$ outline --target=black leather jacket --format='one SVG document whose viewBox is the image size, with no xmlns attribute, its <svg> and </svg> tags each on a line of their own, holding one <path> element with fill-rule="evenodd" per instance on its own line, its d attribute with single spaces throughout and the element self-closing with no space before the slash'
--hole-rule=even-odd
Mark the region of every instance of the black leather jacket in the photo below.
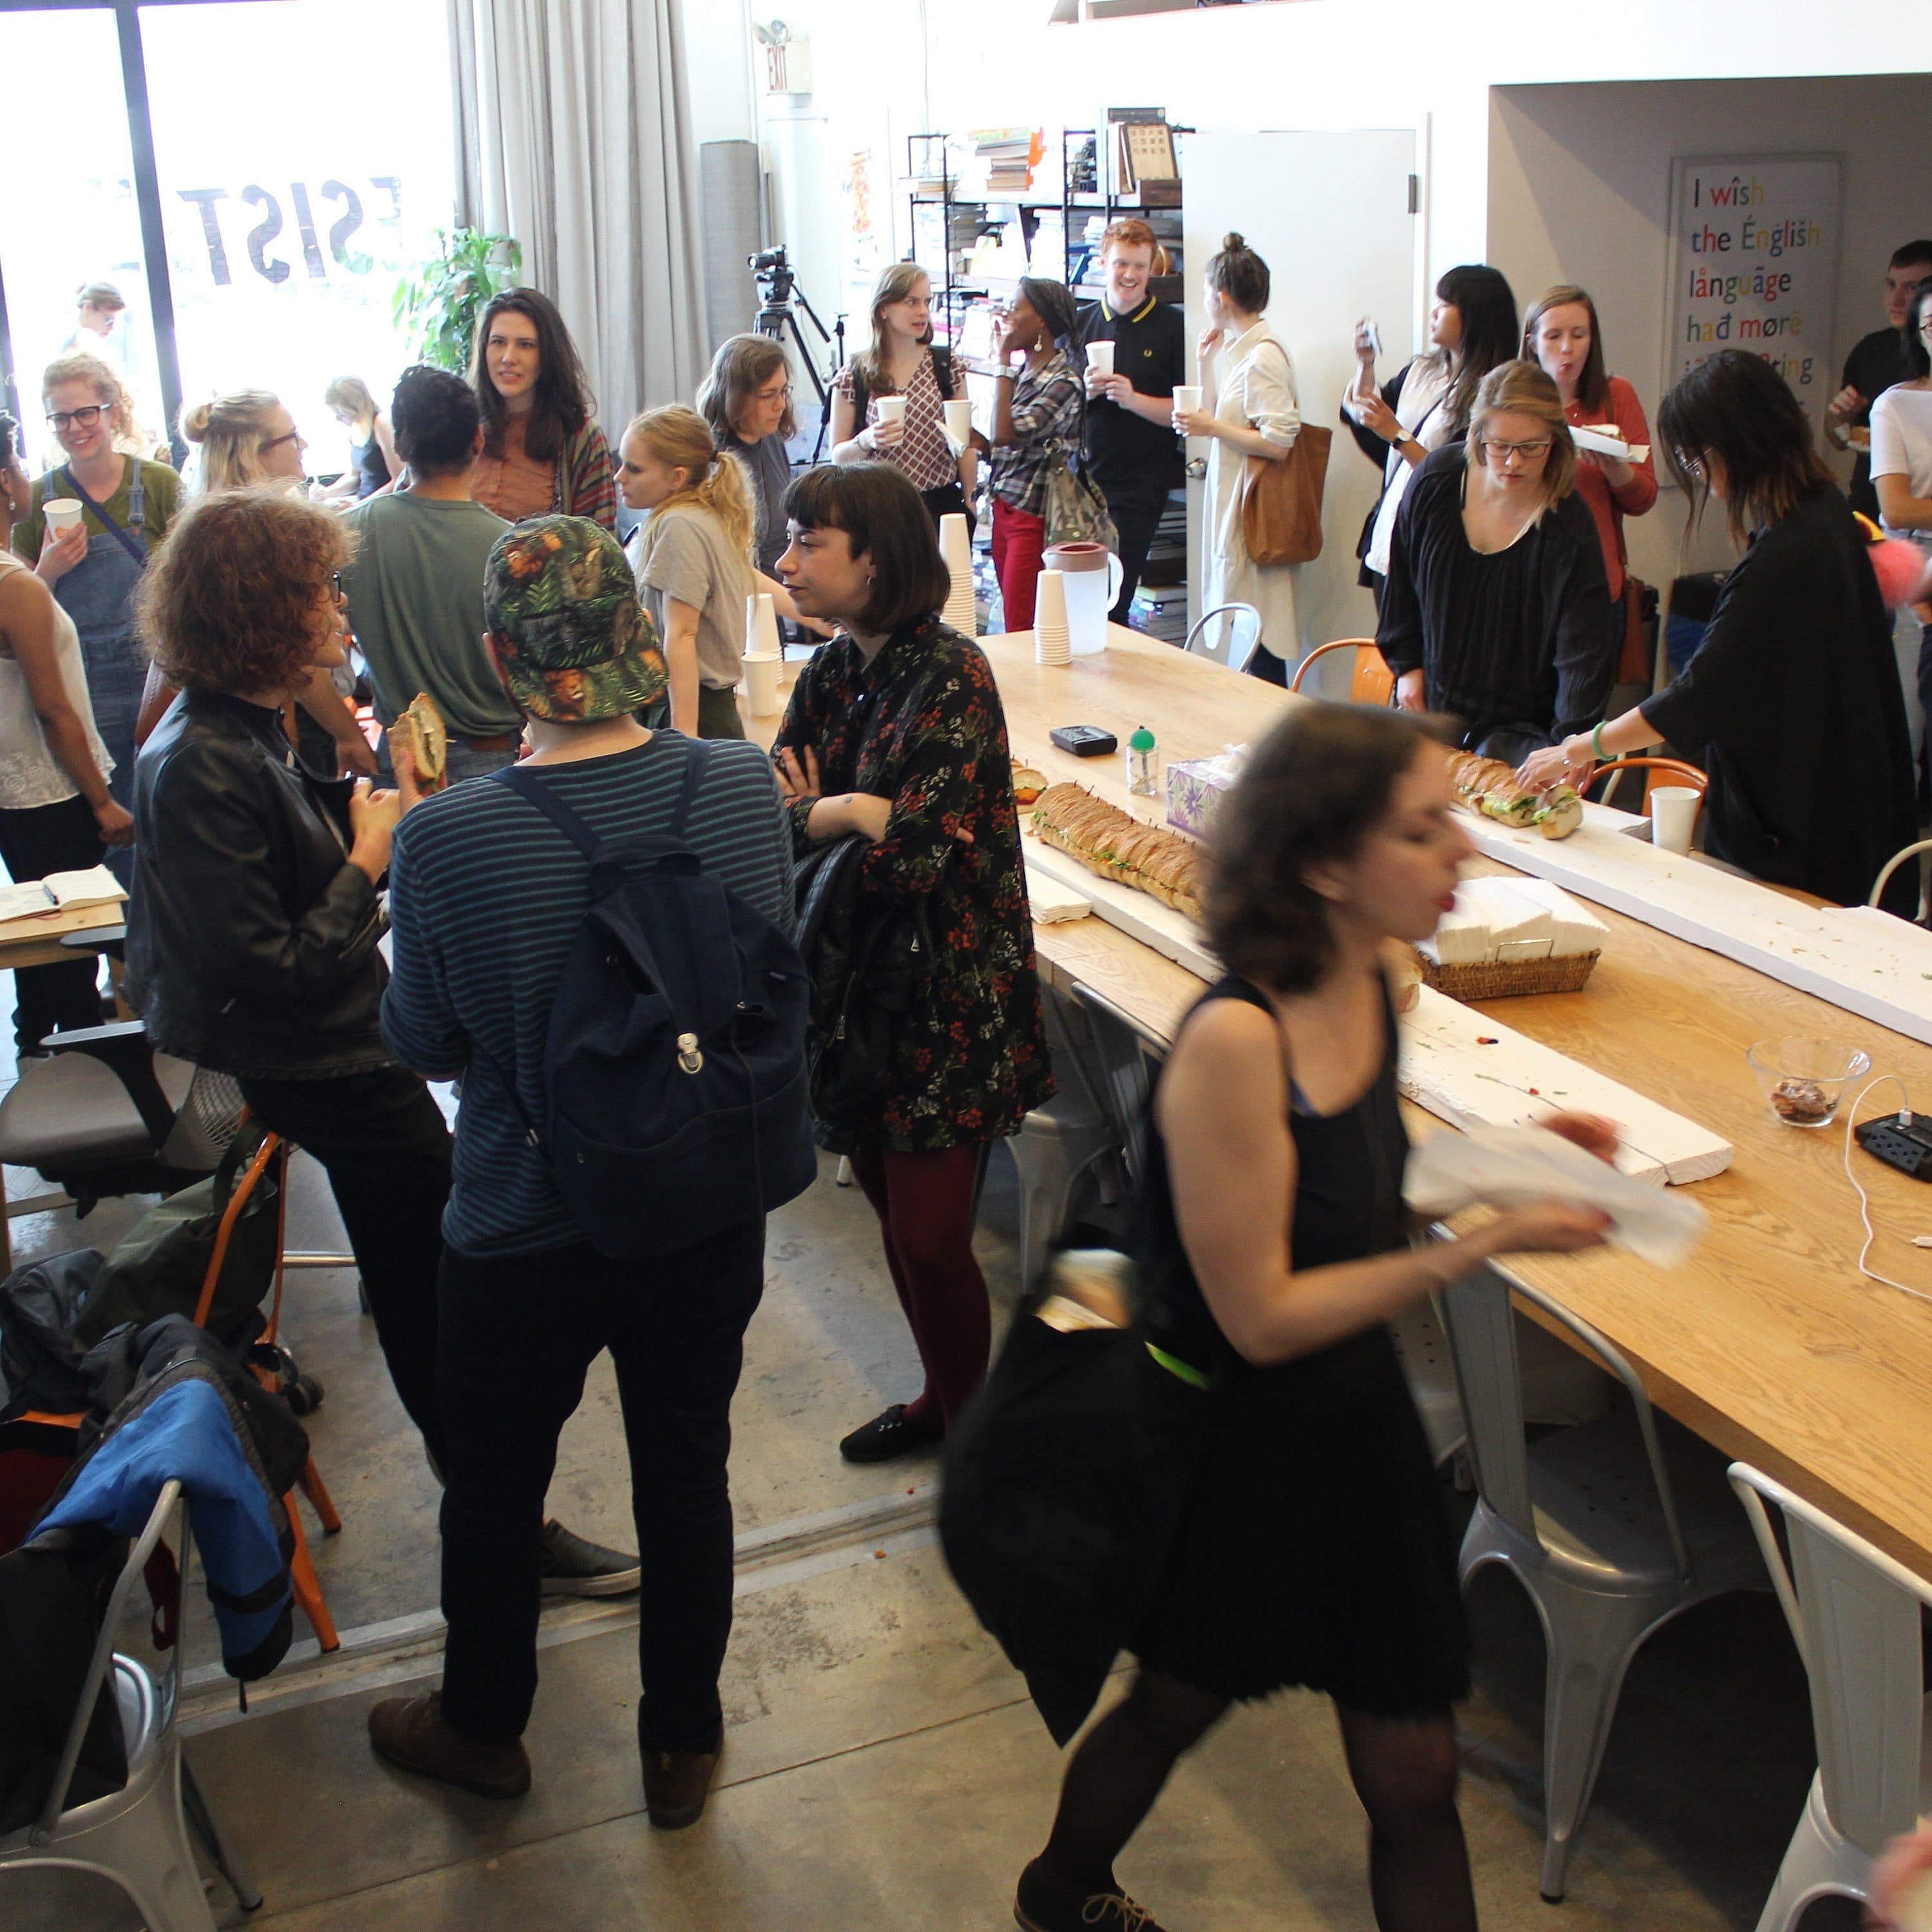
<svg viewBox="0 0 1932 1932">
<path fill-rule="evenodd" d="M 136 868 L 128 923 L 126 992 L 158 1049 L 233 1073 L 272 1078 L 326 1078 L 392 1064 L 379 1024 L 387 968 L 376 947 L 384 924 L 373 884 L 348 859 L 350 780 L 320 780 L 293 764 L 278 712 L 226 695 L 188 692 L 176 700 L 138 755 L 135 784 Z"/>
</svg>

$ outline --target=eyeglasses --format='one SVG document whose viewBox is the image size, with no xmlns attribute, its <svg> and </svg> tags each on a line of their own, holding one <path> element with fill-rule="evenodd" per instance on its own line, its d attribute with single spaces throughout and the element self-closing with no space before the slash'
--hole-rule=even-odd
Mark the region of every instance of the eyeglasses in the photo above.
<svg viewBox="0 0 1932 1932">
<path fill-rule="evenodd" d="M 260 454 L 265 456 L 271 451 L 285 443 L 293 443 L 304 449 L 307 446 L 298 430 L 292 430 L 280 436 L 264 442 L 260 446 Z"/>
<path fill-rule="evenodd" d="M 1546 438 L 1521 442 L 1504 442 L 1484 439 L 1483 446 L 1489 458 L 1501 462 L 1513 454 L 1528 460 L 1544 455 L 1552 446 L 1552 439 Z"/>
<path fill-rule="evenodd" d="M 789 401 L 794 395 L 794 386 L 788 382 L 780 389 L 766 388 L 754 392 L 756 400 L 766 403 L 772 403 L 782 400 Z"/>
<path fill-rule="evenodd" d="M 94 428 L 110 406 L 96 404 L 82 406 L 71 411 L 49 412 L 45 419 L 47 424 L 57 434 L 64 433 L 71 426 L 85 429 Z"/>
<path fill-rule="evenodd" d="M 346 604 L 346 590 L 340 572 L 338 571 L 332 572 L 331 584 L 332 597 L 338 604 Z"/>
<path fill-rule="evenodd" d="M 1679 450 L 1676 452 L 1678 466 L 1684 474 L 1690 477 L 1700 478 L 1705 475 L 1705 464 L 1702 452 L 1694 454 Z"/>
</svg>

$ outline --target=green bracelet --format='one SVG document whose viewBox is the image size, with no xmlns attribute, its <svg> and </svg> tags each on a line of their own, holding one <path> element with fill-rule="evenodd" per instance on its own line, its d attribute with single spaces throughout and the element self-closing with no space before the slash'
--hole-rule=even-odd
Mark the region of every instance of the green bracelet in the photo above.
<svg viewBox="0 0 1932 1932">
<path fill-rule="evenodd" d="M 1600 721 L 1592 730 L 1590 740 L 1593 754 L 1600 764 L 1607 761 L 1607 755 L 1601 742 L 1601 735 L 1605 724 Z"/>
</svg>

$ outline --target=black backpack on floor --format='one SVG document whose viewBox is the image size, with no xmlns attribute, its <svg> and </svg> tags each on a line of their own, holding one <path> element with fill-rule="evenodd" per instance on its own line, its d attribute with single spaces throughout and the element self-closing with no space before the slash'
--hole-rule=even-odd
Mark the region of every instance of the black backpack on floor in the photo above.
<svg viewBox="0 0 1932 1932">
<path fill-rule="evenodd" d="M 613 1260 L 676 1252 L 796 1198 L 816 1178 L 804 1052 L 807 994 L 804 966 L 788 934 L 728 888 L 685 844 L 686 824 L 708 748 L 688 740 L 685 777 L 670 825 L 662 838 L 608 844 L 537 776 L 512 766 L 491 775 L 556 824 L 589 862 L 590 901 L 553 1000 L 544 1058 L 546 1120 L 527 1125 L 584 1238 Z M 512 1103 L 523 1110 L 508 1070 L 499 1070 Z"/>
</svg>

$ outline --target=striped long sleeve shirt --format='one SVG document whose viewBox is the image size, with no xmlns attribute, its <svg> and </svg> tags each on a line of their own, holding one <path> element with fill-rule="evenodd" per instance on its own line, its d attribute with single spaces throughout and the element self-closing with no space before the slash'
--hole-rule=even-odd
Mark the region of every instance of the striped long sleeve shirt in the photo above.
<svg viewBox="0 0 1932 1932">
<path fill-rule="evenodd" d="M 382 1011 L 384 1034 L 399 1060 L 431 1078 L 464 1076 L 444 1238 L 457 1251 L 474 1257 L 535 1253 L 583 1238 L 555 1189 L 544 1155 L 528 1143 L 526 1123 L 545 1117 L 542 1064 L 550 1009 L 589 901 L 587 863 L 559 828 L 507 787 L 481 778 L 458 784 L 413 809 L 396 830 L 390 877 L 393 972 Z M 754 745 L 712 741 L 686 830 L 688 845 L 730 890 L 784 928 L 792 922 L 790 840 L 770 765 Z M 616 843 L 667 834 L 693 742 L 662 731 L 644 746 L 606 757 L 534 769 L 602 838 Z"/>
</svg>

